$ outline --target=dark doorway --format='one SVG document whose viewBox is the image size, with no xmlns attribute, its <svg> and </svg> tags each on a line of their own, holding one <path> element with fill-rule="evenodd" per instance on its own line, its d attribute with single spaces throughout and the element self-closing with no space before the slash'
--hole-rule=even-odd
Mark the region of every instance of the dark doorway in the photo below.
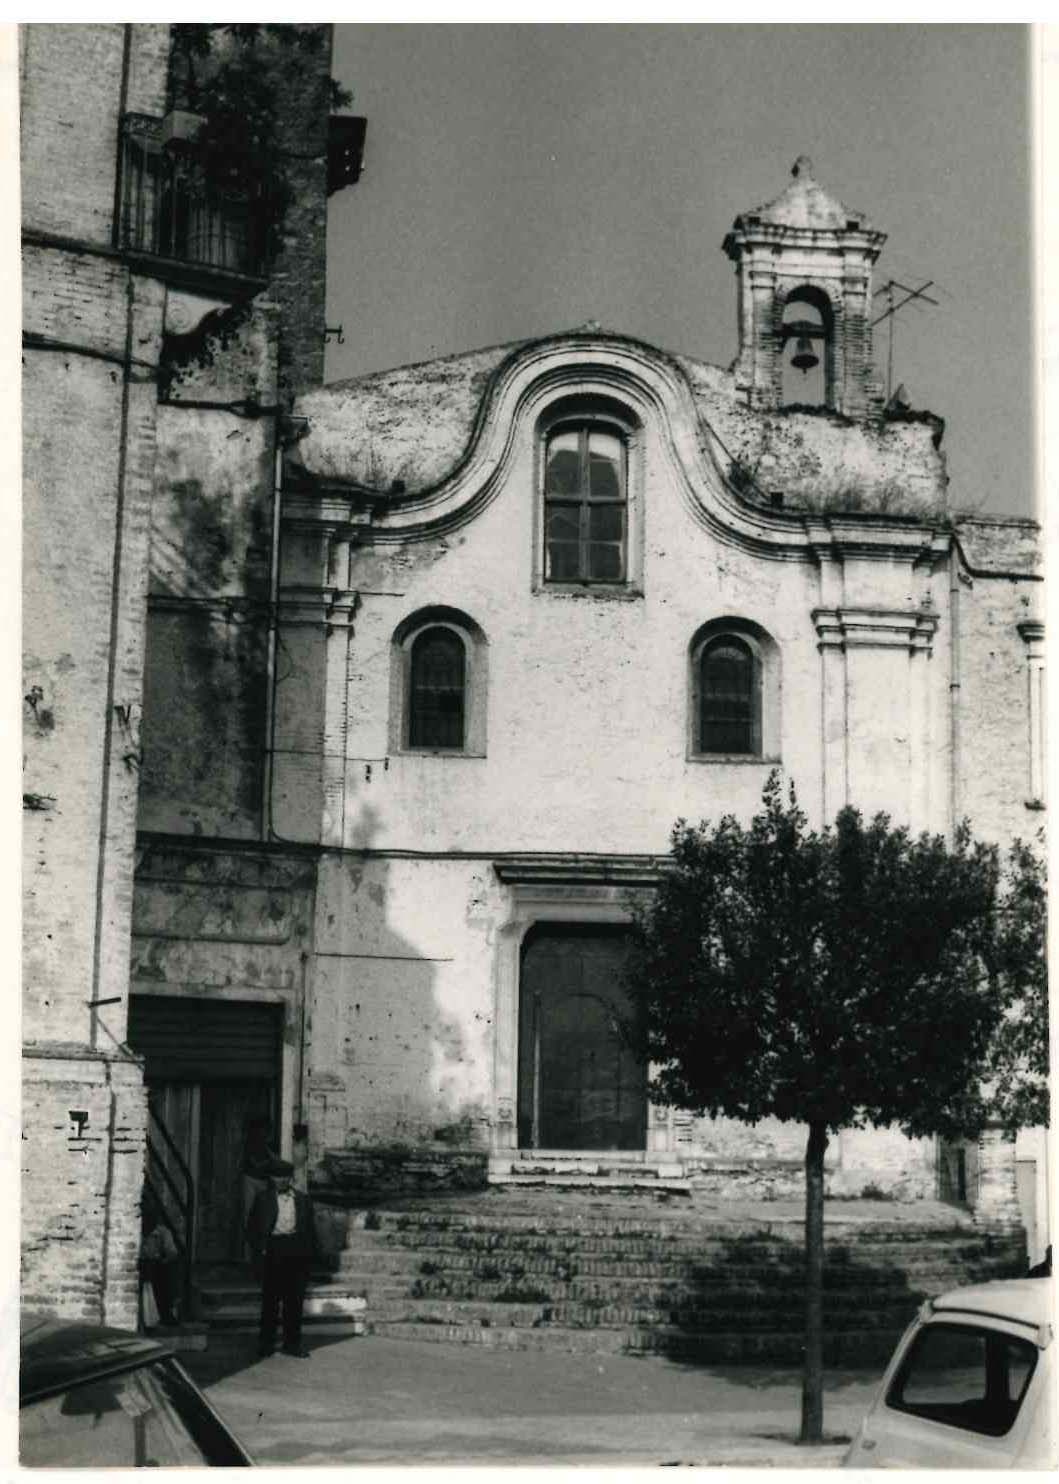
<svg viewBox="0 0 1059 1484">
<path fill-rule="evenodd" d="M 520 987 L 519 1075 L 519 1147 L 561 1150 L 644 1150 L 646 1117 L 646 1071 L 622 1036 L 622 1023 L 630 1008 L 622 980 L 628 949 L 628 932 L 619 926 L 540 924 L 527 935 L 522 952 Z"/>
<path fill-rule="evenodd" d="M 275 1131 L 279 1105 L 283 1007 L 278 1005 L 172 996 L 131 996 L 128 1043 L 145 1056 L 145 1080 L 151 1107 L 164 1124 L 179 1158 L 191 1173 L 194 1186 L 195 1221 L 189 1244 L 193 1260 L 199 1263 L 236 1263 L 244 1258 L 242 1163 L 248 1124 L 255 1117 L 265 1118 Z M 151 1139 L 159 1160 L 168 1166 L 176 1188 L 182 1189 L 177 1163 L 165 1139 Z M 172 1189 L 159 1170 L 155 1182 L 167 1203 Z"/>
</svg>

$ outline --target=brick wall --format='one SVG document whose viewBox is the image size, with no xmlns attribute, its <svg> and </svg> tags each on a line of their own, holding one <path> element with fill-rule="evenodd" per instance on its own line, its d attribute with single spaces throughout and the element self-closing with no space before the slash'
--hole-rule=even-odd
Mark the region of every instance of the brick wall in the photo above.
<svg viewBox="0 0 1059 1484">
<path fill-rule="evenodd" d="M 127 930 L 133 830 L 138 776 L 138 736 L 155 401 L 148 366 L 124 393 L 122 366 L 116 361 L 42 347 L 24 355 L 25 555 L 24 685 L 26 793 L 41 806 L 26 813 L 26 1037 L 90 1041 L 91 1033 L 85 1002 L 93 993 L 123 993 L 128 955 L 114 944 Z M 94 274 L 70 254 L 49 252 L 46 274 L 32 260 L 25 328 L 54 325 L 62 303 L 71 304 L 68 338 L 99 349 L 117 334 L 115 300 L 146 362 L 160 332 L 160 286 L 150 280 L 115 277 L 109 263 Z M 97 927 L 110 942 L 96 950 Z M 110 1027 L 121 1040 L 123 1020 Z"/>
<path fill-rule="evenodd" d="M 24 683 L 25 754 L 23 1223 L 24 1293 L 29 1303 L 127 1325 L 135 1321 L 145 1109 L 140 1068 L 116 1052 L 125 1035 L 149 524 L 157 401 L 154 371 L 160 344 L 164 288 L 160 282 L 132 274 L 111 249 L 120 114 L 126 107 L 158 112 L 163 105 L 168 26 L 79 25 L 26 27 L 22 59 L 24 228 L 64 238 L 62 243 L 24 242 Z M 88 1115 L 78 1126 L 71 1109 Z"/>
<path fill-rule="evenodd" d="M 139 1205 L 146 1112 L 138 1063 L 53 1044 L 45 1050 L 29 1048 L 24 1058 L 22 1125 L 22 1301 L 27 1307 L 129 1327 L 136 1323 L 140 1222 Z M 71 1119 L 71 1112 L 88 1115 L 83 1121 Z"/>
<path fill-rule="evenodd" d="M 279 75 L 279 99 L 284 111 L 281 138 L 294 198 L 284 224 L 284 249 L 271 274 L 269 294 L 281 307 L 280 386 L 282 403 L 289 406 L 295 394 L 323 382 L 326 272 L 327 158 L 332 40 L 331 26 L 314 26 L 320 34 L 319 51 L 310 54 L 305 79 L 288 88 Z"/>
<path fill-rule="evenodd" d="M 163 110 L 169 27 L 165 25 L 77 24 L 34 24 L 23 27 L 22 90 L 22 196 L 24 228 L 53 232 L 103 246 L 111 244 L 120 116 L 125 111 L 159 113 Z"/>
</svg>

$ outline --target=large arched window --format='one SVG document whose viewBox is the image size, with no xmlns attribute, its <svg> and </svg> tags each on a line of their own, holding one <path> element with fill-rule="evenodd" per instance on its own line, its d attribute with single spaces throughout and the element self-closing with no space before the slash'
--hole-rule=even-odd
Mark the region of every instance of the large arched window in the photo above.
<svg viewBox="0 0 1059 1484">
<path fill-rule="evenodd" d="M 544 578 L 547 583 L 623 583 L 627 573 L 627 459 L 625 439 L 619 427 L 596 421 L 579 421 L 555 425 L 547 434 L 544 462 Z"/>
<path fill-rule="evenodd" d="M 707 759 L 756 760 L 778 760 L 780 727 L 779 652 L 772 638 L 758 625 L 746 619 L 714 620 L 700 628 L 690 647 L 689 756 Z"/>
<path fill-rule="evenodd" d="M 479 757 L 485 755 L 487 659 L 486 637 L 472 618 L 458 610 L 436 605 L 409 615 L 398 627 L 393 636 L 390 743 L 392 752 L 430 752 Z"/>
<path fill-rule="evenodd" d="M 451 628 L 436 626 L 422 630 L 415 638 L 411 646 L 409 667 L 408 746 L 414 747 L 463 750 L 464 742 L 466 664 L 463 639 Z"/>
</svg>

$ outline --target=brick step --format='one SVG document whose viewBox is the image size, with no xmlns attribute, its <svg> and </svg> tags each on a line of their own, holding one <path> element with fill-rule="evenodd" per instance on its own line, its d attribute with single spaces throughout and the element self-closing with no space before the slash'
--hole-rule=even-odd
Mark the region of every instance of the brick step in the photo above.
<svg viewBox="0 0 1059 1484">
<path fill-rule="evenodd" d="M 801 1259 L 783 1268 L 764 1269 L 754 1264 L 627 1260 L 570 1255 L 559 1257 L 496 1253 L 490 1258 L 476 1254 L 425 1248 L 416 1265 L 393 1267 L 382 1258 L 376 1263 L 365 1257 L 340 1273 L 347 1282 L 351 1272 L 427 1278 L 443 1275 L 481 1281 L 500 1281 L 517 1276 L 568 1281 L 592 1279 L 681 1280 L 694 1283 L 739 1283 L 752 1288 L 777 1290 L 800 1280 L 804 1265 Z M 958 1263 L 923 1260 L 896 1265 L 891 1262 L 825 1265 L 825 1279 L 835 1285 L 867 1283 L 896 1270 L 921 1287 L 924 1283 L 954 1286 L 991 1277 L 1020 1276 L 1024 1265 L 1010 1257 L 980 1257 Z"/>
<path fill-rule="evenodd" d="M 801 1246 L 803 1226 L 796 1224 L 781 1232 L 762 1232 L 761 1228 L 740 1233 L 721 1226 L 666 1223 L 649 1227 L 615 1223 L 542 1223 L 489 1223 L 443 1219 L 410 1221 L 405 1216 L 378 1221 L 377 1226 L 350 1229 L 347 1248 L 379 1243 L 418 1248 L 428 1244 L 479 1247 L 552 1245 L 574 1241 L 583 1252 L 589 1248 L 628 1247 L 636 1242 L 680 1250 L 684 1248 L 730 1250 L 735 1247 L 757 1255 Z M 861 1230 L 825 1227 L 825 1240 L 829 1247 L 845 1247 L 858 1251 L 868 1248 L 898 1248 L 932 1247 L 956 1250 L 963 1248 L 1014 1248 L 1021 1240 L 963 1229 L 950 1232 L 887 1230 L 872 1226 Z"/>
<path fill-rule="evenodd" d="M 627 1269 L 662 1269 L 675 1273 L 698 1273 L 713 1270 L 759 1276 L 762 1282 L 785 1282 L 805 1265 L 804 1251 L 794 1248 L 763 1254 L 630 1244 L 628 1248 L 565 1244 L 473 1247 L 426 1242 L 418 1248 L 411 1245 L 348 1248 L 341 1256 L 338 1276 L 345 1279 L 348 1272 L 411 1272 L 428 1263 L 440 1270 L 484 1272 L 489 1266 L 558 1272 L 566 1267 L 625 1275 Z M 855 1251 L 825 1250 L 825 1267 L 833 1273 L 899 1268 L 903 1272 L 959 1272 L 969 1266 L 1002 1267 L 1023 1262 L 1022 1248 L 922 1248 L 895 1253 L 884 1248 Z"/>
<path fill-rule="evenodd" d="M 651 1191 L 691 1192 L 686 1176 L 653 1176 L 635 1172 L 612 1174 L 584 1174 L 527 1170 L 491 1175 L 491 1184 L 505 1187 L 562 1190 Z"/>
<path fill-rule="evenodd" d="M 196 1289 L 196 1309 L 209 1328 L 236 1330 L 256 1328 L 261 1308 L 261 1287 L 249 1281 L 234 1281 L 206 1283 Z M 346 1332 L 363 1333 L 366 1304 L 364 1294 L 345 1282 L 309 1282 L 303 1312 L 306 1324 L 339 1322 L 347 1326 Z"/>
<path fill-rule="evenodd" d="M 243 1274 L 228 1278 L 194 1282 L 194 1289 L 200 1303 L 205 1307 L 221 1305 L 229 1300 L 240 1301 L 250 1297 L 260 1298 L 261 1282 Z M 342 1273 L 310 1278 L 307 1288 L 307 1295 L 345 1292 L 349 1285 Z"/>
<path fill-rule="evenodd" d="M 381 1206 L 356 1213 L 352 1224 L 356 1230 L 424 1230 L 473 1229 L 561 1233 L 663 1236 L 683 1234 L 731 1239 L 749 1236 L 768 1239 L 800 1237 L 804 1229 L 804 1213 L 780 1214 L 763 1220 L 761 1216 L 731 1217 L 681 1201 L 652 1204 L 649 1209 L 630 1212 L 626 1203 L 596 1204 L 571 1201 L 560 1207 L 528 1198 L 506 1204 L 443 1204 L 436 1202 L 402 1206 Z M 982 1239 L 996 1234 L 981 1231 L 966 1214 L 946 1211 L 943 1225 L 938 1220 L 913 1224 L 886 1216 L 845 1216 L 830 1209 L 824 1216 L 827 1235 L 850 1237 L 869 1233 L 896 1242 L 929 1239 Z"/>
<path fill-rule="evenodd" d="M 672 1328 L 636 1329 L 585 1329 L 548 1325 L 537 1328 L 497 1327 L 466 1324 L 381 1320 L 371 1323 L 371 1333 L 390 1339 L 481 1345 L 491 1347 L 582 1354 L 662 1354 L 673 1358 L 707 1364 L 797 1365 L 801 1361 L 802 1341 L 801 1335 L 766 1331 L 750 1335 L 742 1331 L 725 1333 L 694 1333 Z M 888 1360 L 904 1326 L 892 1330 L 832 1332 L 824 1338 L 824 1363 L 830 1365 L 881 1365 Z"/>
<path fill-rule="evenodd" d="M 804 1334 L 804 1305 L 768 1306 L 759 1310 L 729 1303 L 706 1309 L 699 1305 L 654 1307 L 631 1305 L 589 1305 L 573 1303 L 455 1301 L 445 1299 L 419 1299 L 393 1304 L 372 1304 L 372 1322 L 401 1321 L 432 1325 L 443 1323 L 501 1328 L 536 1329 L 546 1326 L 587 1329 L 676 1328 L 683 1332 L 770 1332 Z M 825 1320 L 832 1328 L 904 1329 L 919 1308 L 919 1296 L 905 1294 L 901 1302 L 883 1302 L 869 1309 L 824 1306 Z"/>
<path fill-rule="evenodd" d="M 804 1301 L 804 1285 L 789 1285 L 780 1291 L 719 1282 L 705 1286 L 678 1280 L 645 1284 L 637 1280 L 617 1280 L 609 1284 L 542 1282 L 524 1279 L 501 1282 L 460 1284 L 442 1275 L 415 1280 L 408 1288 L 367 1288 L 373 1304 L 385 1296 L 410 1302 L 428 1298 L 463 1303 L 481 1302 L 488 1303 L 505 1302 L 521 1293 L 532 1294 L 532 1301 L 551 1305 L 574 1304 L 598 1308 L 602 1306 L 663 1308 L 696 1307 L 705 1312 L 717 1308 L 733 1308 L 801 1311 Z M 885 1285 L 867 1284 L 825 1288 L 825 1302 L 833 1312 L 848 1310 L 856 1312 L 867 1306 L 919 1302 L 927 1291 L 898 1281 Z"/>
</svg>

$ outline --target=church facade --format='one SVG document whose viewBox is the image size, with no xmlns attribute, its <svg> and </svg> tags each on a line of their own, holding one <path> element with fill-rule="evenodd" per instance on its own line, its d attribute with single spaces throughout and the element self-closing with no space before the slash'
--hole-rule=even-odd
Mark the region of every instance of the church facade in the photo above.
<svg viewBox="0 0 1059 1484">
<path fill-rule="evenodd" d="M 24 27 L 22 41 L 27 518 L 23 1239 L 25 1297 L 69 1313 L 135 1321 L 140 1193 L 147 1173 L 192 1263 L 241 1257 L 240 1158 L 249 1122 L 263 1118 L 304 1184 L 326 1185 L 335 1155 L 465 1151 L 492 1182 L 549 1169 L 780 1195 L 798 1186 L 805 1136 L 798 1127 L 701 1120 L 650 1103 L 646 1075 L 615 1035 L 631 901 L 650 889 L 676 818 L 751 817 L 775 769 L 821 826 L 846 803 L 939 833 L 968 817 L 979 836 L 1003 843 L 1037 834 L 1043 806 L 1043 636 L 1038 529 L 1034 522 L 961 516 L 947 486 L 940 418 L 884 395 L 871 358 L 872 273 L 884 236 L 821 188 L 804 158 L 777 200 L 737 217 L 725 242 L 737 292 L 738 356 L 727 371 L 594 325 L 324 386 L 326 198 L 357 178 L 364 121 L 329 117 L 330 28 L 294 27 L 303 83 L 283 53 L 275 87 L 292 191 L 278 258 L 248 256 L 248 201 L 206 201 L 192 191 L 194 127 L 169 26 Z M 842 1134 L 829 1153 L 833 1194 L 954 1195 L 1009 1221 L 1015 1169 L 979 1171 L 974 1155 L 883 1132 Z"/>
<path fill-rule="evenodd" d="M 725 243 L 738 289 L 739 356 L 727 371 L 592 326 L 311 389 L 296 399 L 277 498 L 276 639 L 265 681 L 271 707 L 258 800 L 241 813 L 218 773 L 205 712 L 191 753 L 180 741 L 190 703 L 168 669 L 147 667 L 159 708 L 147 716 L 132 997 L 213 996 L 234 1006 L 278 1005 L 282 1043 L 272 1095 L 308 1179 L 337 1151 L 439 1146 L 487 1150 L 489 1177 L 614 1164 L 648 1179 L 695 1175 L 721 1191 L 783 1192 L 797 1185 L 805 1143 L 800 1127 L 701 1120 L 650 1104 L 644 1075 L 614 1033 L 631 896 L 647 890 L 676 818 L 751 817 L 777 768 L 817 825 L 848 803 L 941 834 L 966 816 L 982 837 L 1003 842 L 1037 833 L 1042 805 L 1042 640 L 1037 528 L 1031 521 L 960 517 L 947 489 L 940 418 L 884 397 L 871 357 L 872 267 L 885 238 L 819 186 L 804 158 L 777 200 L 737 218 Z M 842 1134 L 830 1153 L 834 1194 L 935 1195 L 951 1152 L 886 1131 Z M 971 1150 L 957 1182 L 973 1203 L 979 1187 Z"/>
</svg>

